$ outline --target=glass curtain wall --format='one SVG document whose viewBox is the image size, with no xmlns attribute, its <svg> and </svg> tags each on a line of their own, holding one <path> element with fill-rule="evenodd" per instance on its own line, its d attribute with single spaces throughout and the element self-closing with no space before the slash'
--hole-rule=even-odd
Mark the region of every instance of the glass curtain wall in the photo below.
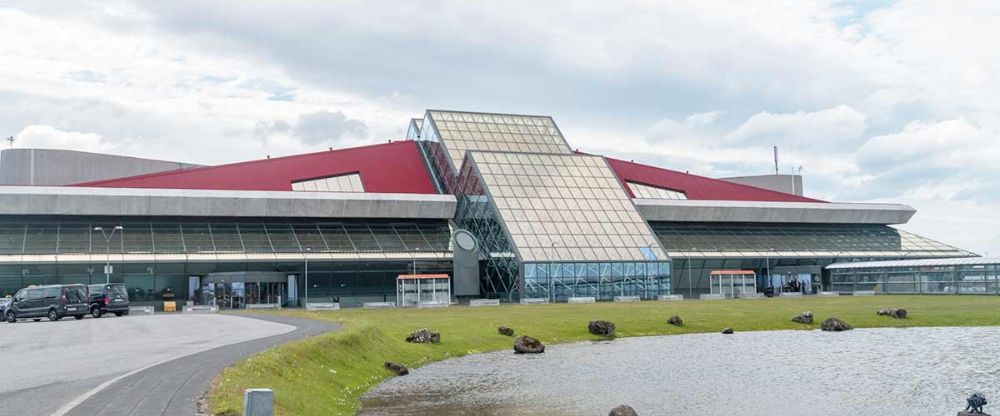
<svg viewBox="0 0 1000 416">
<path fill-rule="evenodd" d="M 138 303 L 153 303 L 162 301 L 162 295 L 168 287 L 180 301 L 188 301 L 188 276 L 202 276 L 217 272 L 259 271 L 278 272 L 297 275 L 300 295 L 305 286 L 304 262 L 201 262 L 197 263 L 128 263 L 123 266 L 116 266 L 110 279 L 111 283 L 125 283 L 131 300 Z M 357 261 L 345 262 L 309 261 L 310 299 L 317 302 L 339 298 L 343 306 L 360 306 L 363 302 L 390 301 L 395 297 L 395 280 L 398 275 L 410 273 L 415 264 L 411 261 Z M 103 263 L 81 264 L 13 264 L 0 265 L 0 297 L 14 294 L 17 290 L 32 285 L 65 284 L 75 283 L 90 284 L 104 283 Z M 450 273 L 451 261 L 424 260 L 417 261 L 416 268 L 422 273 Z"/>
<path fill-rule="evenodd" d="M 503 230 L 498 217 L 471 165 L 466 163 L 463 167 L 458 183 L 456 221 L 460 228 L 468 230 L 480 240 L 483 256 L 480 284 L 480 292 L 489 297 L 511 300 L 519 298 L 521 293 L 519 278 L 520 266 L 513 249 Z"/>
<path fill-rule="evenodd" d="M 119 219 L 78 217 L 56 218 L 26 217 L 0 217 L 0 255 L 42 255 L 89 254 L 94 255 L 119 254 L 270 253 L 302 253 L 307 248 L 314 252 L 354 253 L 403 252 L 449 252 L 450 230 L 447 221 L 420 220 L 412 221 L 380 220 L 354 220 L 332 221 L 324 219 L 293 221 L 272 219 L 190 218 L 125 218 Z M 108 233 L 117 226 L 123 226 L 107 239 L 103 233 L 93 229 L 100 226 Z"/>
<path fill-rule="evenodd" d="M 907 266 L 867 268 L 835 269 L 829 270 L 833 290 L 845 292 L 860 291 L 873 291 L 881 293 L 926 294 L 1000 294 L 1000 264 L 979 264 L 973 265 Z"/>
<path fill-rule="evenodd" d="M 599 299 L 612 299 L 616 296 L 638 296 L 643 299 L 654 299 L 659 295 L 671 293 L 670 270 L 671 264 L 667 262 L 620 262 L 568 263 L 524 263 L 525 298 L 545 298 L 551 301 L 565 301 L 571 297 L 593 297 Z"/>
</svg>

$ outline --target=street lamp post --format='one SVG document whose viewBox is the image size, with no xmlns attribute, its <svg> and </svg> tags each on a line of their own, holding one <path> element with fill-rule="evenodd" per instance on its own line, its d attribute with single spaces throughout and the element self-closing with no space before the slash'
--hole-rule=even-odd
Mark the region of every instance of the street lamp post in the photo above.
<svg viewBox="0 0 1000 416">
<path fill-rule="evenodd" d="M 765 255 L 766 262 L 765 267 L 767 277 L 768 281 L 768 285 L 773 288 L 773 281 L 771 277 L 769 266 L 769 258 L 771 253 L 774 249 L 773 248 L 769 248 Z"/>
<path fill-rule="evenodd" d="M 309 278 L 308 271 L 309 273 L 308 265 L 309 255 L 311 252 L 311 248 L 306 247 L 305 250 L 306 251 L 305 255 L 304 272 L 305 285 L 304 301 L 303 303 L 308 309 Z"/>
<path fill-rule="evenodd" d="M 689 298 L 693 298 L 693 287 L 691 269 L 691 256 L 693 252 L 694 252 L 696 248 L 692 247 L 690 252 L 689 252 L 686 260 L 688 272 L 688 286 Z"/>
<path fill-rule="evenodd" d="M 109 234 L 100 226 L 94 228 L 95 231 L 101 231 L 106 241 L 106 263 L 105 268 L 106 280 L 106 284 L 110 284 L 110 276 L 111 272 L 110 261 L 110 241 L 116 231 L 123 231 L 123 226 L 115 226 Z"/>
</svg>

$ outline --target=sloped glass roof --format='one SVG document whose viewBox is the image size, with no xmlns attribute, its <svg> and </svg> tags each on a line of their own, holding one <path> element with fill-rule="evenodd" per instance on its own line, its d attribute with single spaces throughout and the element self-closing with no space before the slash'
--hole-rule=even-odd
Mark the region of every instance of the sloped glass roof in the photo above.
<svg viewBox="0 0 1000 416">
<path fill-rule="evenodd" d="M 522 262 L 555 261 L 561 262 L 580 261 L 643 261 L 668 260 L 658 240 L 635 208 L 625 191 L 602 157 L 578 155 L 470 152 L 470 160 L 474 165 L 506 228 Z"/>
<path fill-rule="evenodd" d="M 573 154 L 572 150 L 550 116 L 539 116 L 482 113 L 429 110 L 422 133 L 430 128 L 435 130 L 421 139 L 442 141 L 453 166 L 453 174 L 457 174 L 467 151 L 522 152 L 556 154 Z"/>
</svg>

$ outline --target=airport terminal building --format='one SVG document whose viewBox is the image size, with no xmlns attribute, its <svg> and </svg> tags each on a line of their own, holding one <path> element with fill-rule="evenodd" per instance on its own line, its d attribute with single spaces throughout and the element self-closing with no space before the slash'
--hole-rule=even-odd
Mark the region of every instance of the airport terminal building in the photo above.
<svg viewBox="0 0 1000 416">
<path fill-rule="evenodd" d="M 212 166 L 59 150 L 9 149 L 0 153 L 0 295 L 31 284 L 124 282 L 134 302 L 158 302 L 168 290 L 180 300 L 219 301 L 233 307 L 256 303 L 299 304 L 307 289 L 313 303 L 337 297 L 345 306 L 395 299 L 397 275 L 411 273 L 451 275 L 457 298 L 498 298 L 508 302 L 537 297 L 559 302 L 573 296 L 654 298 L 665 293 L 695 296 L 708 291 L 711 270 L 739 269 L 756 271 L 762 287 L 795 278 L 816 287 L 834 288 L 828 264 L 852 262 L 976 257 L 972 253 L 895 228 L 911 219 L 916 210 L 905 205 L 838 203 L 804 197 L 800 176 L 786 175 L 713 179 L 578 151 L 571 147 L 551 117 L 430 110 L 409 122 L 407 138 L 381 144 Z"/>
</svg>

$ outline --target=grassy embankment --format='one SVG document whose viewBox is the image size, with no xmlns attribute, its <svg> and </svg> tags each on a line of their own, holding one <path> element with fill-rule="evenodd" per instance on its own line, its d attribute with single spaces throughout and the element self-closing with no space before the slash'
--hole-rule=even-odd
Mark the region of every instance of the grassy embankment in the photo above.
<svg viewBox="0 0 1000 416">
<path fill-rule="evenodd" d="M 599 339 L 586 330 L 588 320 L 603 319 L 613 321 L 620 337 L 716 332 L 727 326 L 742 331 L 789 329 L 815 329 L 823 319 L 834 315 L 857 327 L 968 326 L 1000 326 L 1000 296 L 887 296 L 883 297 L 793 298 L 749 300 L 576 304 L 524 305 L 478 308 L 363 310 L 357 309 L 329 312 L 281 311 L 287 315 L 345 323 L 344 330 L 288 344 L 254 356 L 225 370 L 214 382 L 210 398 L 211 410 L 220 415 L 241 414 L 243 388 L 268 387 L 275 390 L 277 415 L 345 415 L 354 413 L 364 392 L 393 375 L 381 367 L 384 360 L 392 360 L 414 368 L 432 362 L 463 355 L 511 348 L 512 338 L 498 335 L 495 328 L 501 324 L 514 328 L 517 335 L 531 335 L 549 344 Z M 408 332 L 425 327 L 442 332 L 442 343 L 433 345 L 414 345 L 403 341 Z M 910 318 L 900 320 L 875 315 L 878 307 L 901 307 L 909 310 Z M 804 325 L 790 322 L 792 316 L 806 310 L 814 312 L 816 325 Z M 685 327 L 675 327 L 665 324 L 666 319 L 675 313 L 684 319 Z"/>
</svg>

